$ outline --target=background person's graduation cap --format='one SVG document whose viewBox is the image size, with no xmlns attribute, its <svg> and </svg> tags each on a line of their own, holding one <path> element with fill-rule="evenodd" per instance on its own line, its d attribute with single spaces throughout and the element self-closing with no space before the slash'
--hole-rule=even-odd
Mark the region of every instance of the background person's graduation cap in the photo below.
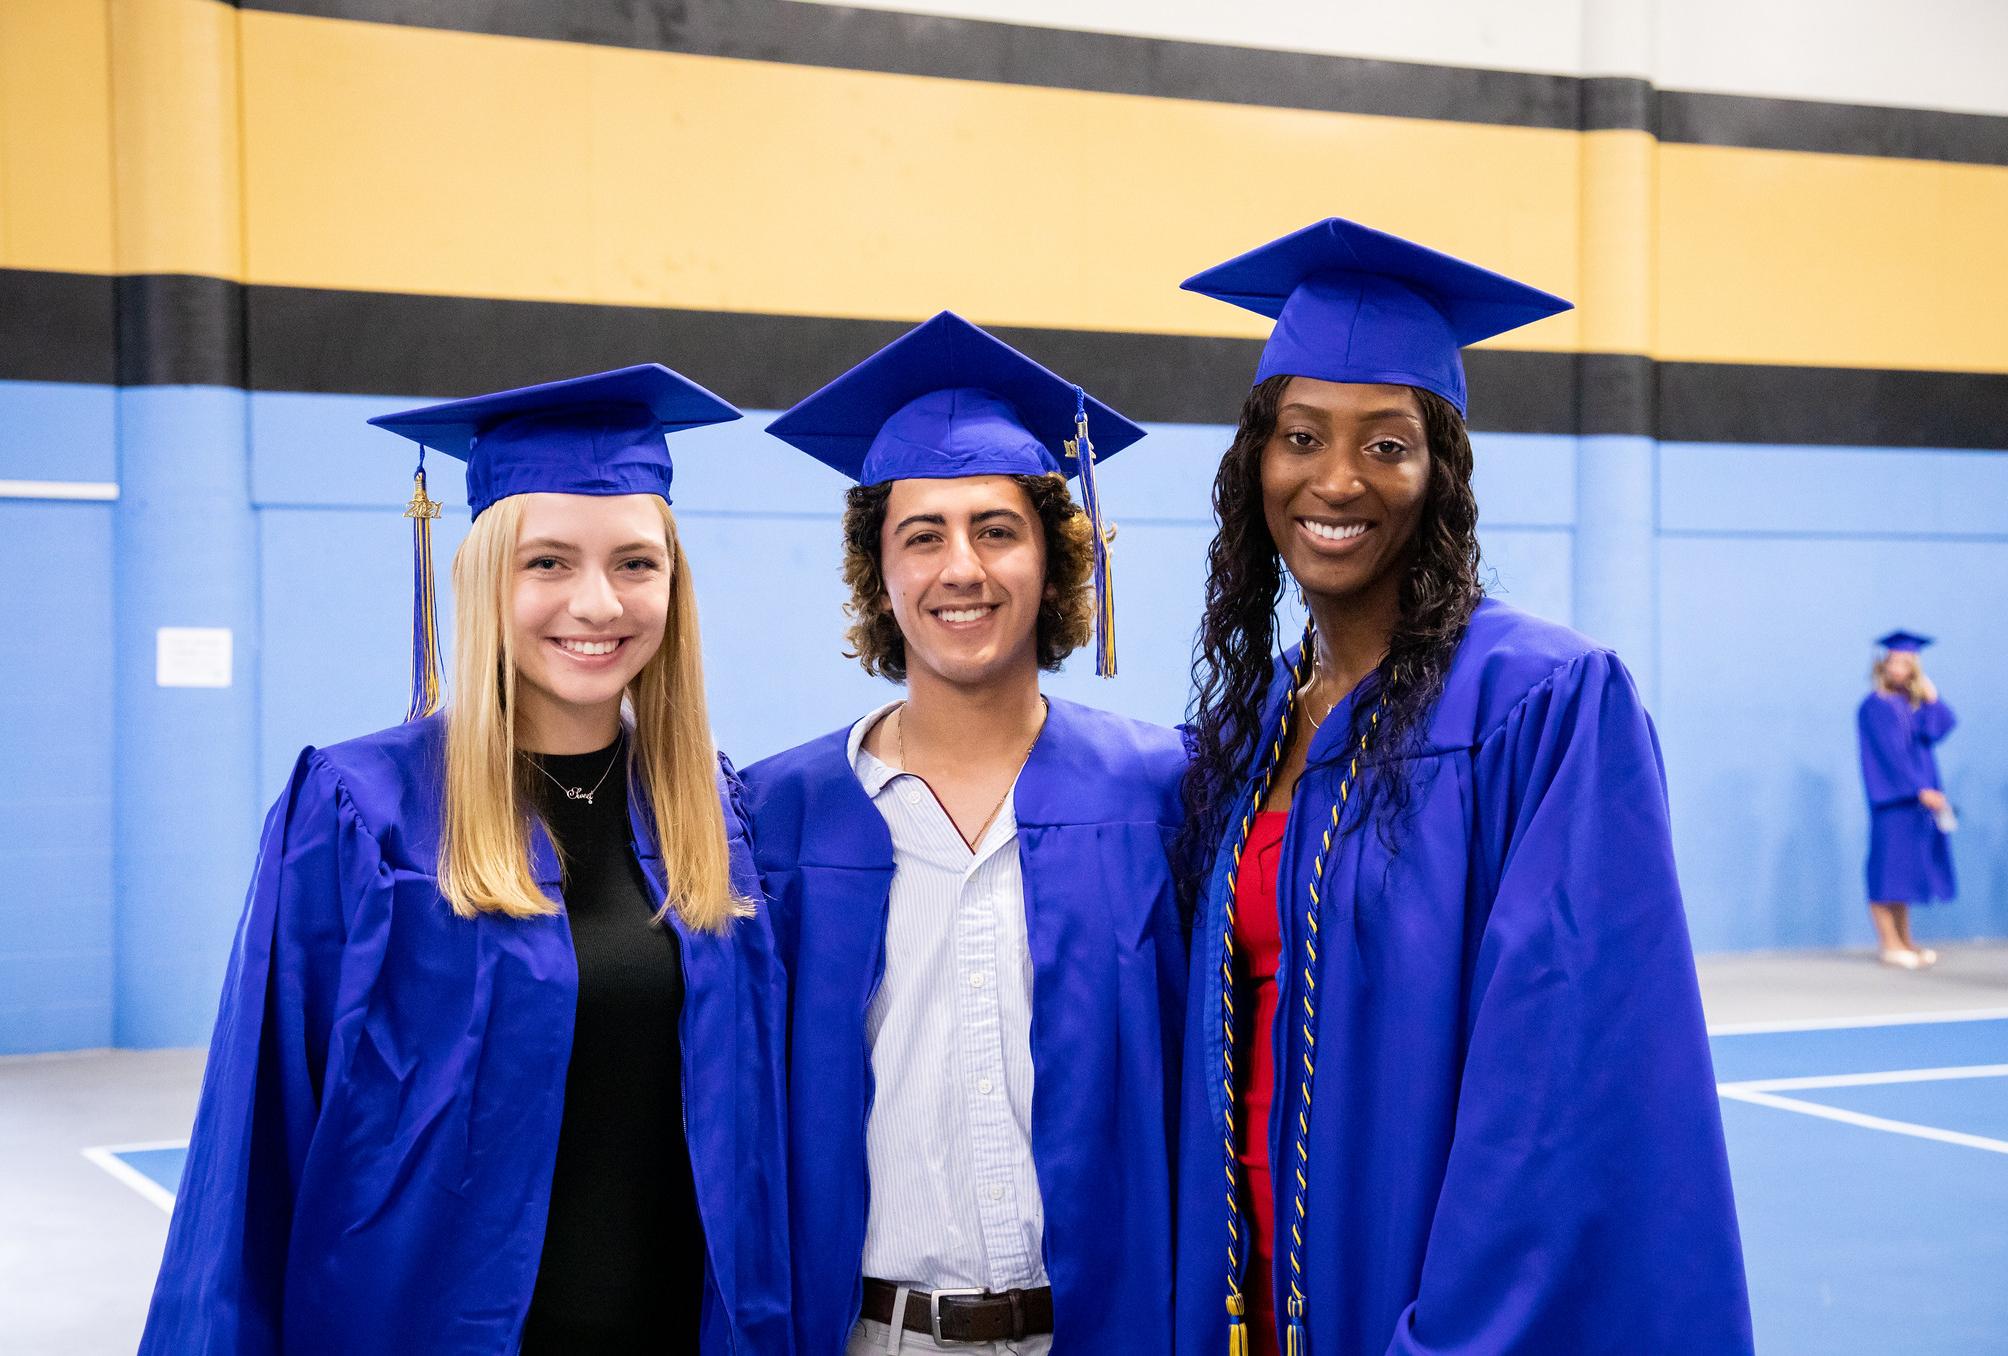
<svg viewBox="0 0 2008 1356">
<path fill-rule="evenodd" d="M 1146 436 L 1143 429 L 1099 400 L 968 321 L 944 310 L 784 412 L 768 426 L 768 432 L 865 486 L 903 479 L 934 479 L 986 475 L 1078 474 L 1094 540 L 1097 673 L 1115 674 L 1112 586 L 1107 542 L 1094 465 Z"/>
<path fill-rule="evenodd" d="M 1466 384 L 1460 352 L 1463 347 L 1569 309 L 1570 302 L 1487 269 L 1336 216 L 1301 229 L 1186 279 L 1181 288 L 1235 304 L 1277 321 L 1258 364 L 1256 384 L 1277 374 L 1342 382 L 1409 385 L 1435 392 L 1466 413 Z"/>
<path fill-rule="evenodd" d="M 1904 652 L 1915 653 L 1934 643 L 1933 638 L 1899 629 L 1879 637 L 1875 643 L 1883 650 L 1894 653 Z"/>
<path fill-rule="evenodd" d="M 666 434 L 741 418 L 734 406 L 660 364 L 641 365 L 457 400 L 371 418 L 368 422 L 420 444 L 413 495 L 405 514 L 414 521 L 414 621 L 411 698 L 407 720 L 430 714 L 440 703 L 435 587 L 431 562 L 430 521 L 439 516 L 441 506 L 426 493 L 424 454 L 430 448 L 466 462 L 467 499 L 474 517 L 501 499 L 517 494 L 547 492 L 604 496 L 649 493 L 669 501 L 673 472 Z"/>
</svg>

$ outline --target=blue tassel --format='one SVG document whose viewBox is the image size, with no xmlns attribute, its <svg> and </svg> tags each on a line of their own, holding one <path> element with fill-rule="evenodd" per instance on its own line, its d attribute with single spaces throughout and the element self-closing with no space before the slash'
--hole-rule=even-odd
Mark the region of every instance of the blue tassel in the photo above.
<svg viewBox="0 0 2008 1356">
<path fill-rule="evenodd" d="M 1104 523 L 1096 478 L 1095 459 L 1089 433 L 1084 390 L 1076 386 L 1076 438 L 1065 442 L 1067 453 L 1078 460 L 1083 508 L 1088 518 L 1093 540 L 1093 577 L 1095 596 L 1094 637 L 1097 675 L 1104 678 L 1115 677 L 1117 671 L 1114 626 L 1114 611 L 1111 548 L 1115 528 Z"/>
<path fill-rule="evenodd" d="M 440 516 L 442 505 L 427 495 L 422 446 L 420 460 L 414 475 L 414 491 L 403 515 L 413 521 L 413 627 L 411 661 L 411 692 L 406 721 L 432 715 L 441 705 L 441 672 L 437 630 L 436 597 L 431 545 L 431 523 Z"/>
</svg>

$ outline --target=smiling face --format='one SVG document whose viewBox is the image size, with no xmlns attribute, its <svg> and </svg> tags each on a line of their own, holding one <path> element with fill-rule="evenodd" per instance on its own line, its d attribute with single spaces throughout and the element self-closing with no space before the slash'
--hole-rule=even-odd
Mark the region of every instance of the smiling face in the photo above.
<svg viewBox="0 0 2008 1356">
<path fill-rule="evenodd" d="M 1412 389 L 1403 386 L 1339 383 L 1296 376 L 1282 391 L 1275 429 L 1260 454 L 1260 480 L 1265 521 L 1291 575 L 1312 600 L 1344 601 L 1397 585 L 1407 550 L 1423 511 L 1429 485 L 1430 455 L 1421 405 Z"/>
<path fill-rule="evenodd" d="M 1037 668 L 1036 630 L 1046 583 L 1046 548 L 1040 517 L 1024 487 L 1010 476 L 994 475 L 949 479 L 905 479 L 892 483 L 881 528 L 879 559 L 887 597 L 904 643 L 908 681 L 936 679 L 960 686 L 979 686 Z"/>
<path fill-rule="evenodd" d="M 511 569 L 510 624 L 517 678 L 517 730 L 526 747 L 555 752 L 590 751 L 612 738 L 624 692 L 662 645 L 673 579 L 662 501 L 653 495 L 599 496 L 541 493 L 525 495 Z"/>
</svg>

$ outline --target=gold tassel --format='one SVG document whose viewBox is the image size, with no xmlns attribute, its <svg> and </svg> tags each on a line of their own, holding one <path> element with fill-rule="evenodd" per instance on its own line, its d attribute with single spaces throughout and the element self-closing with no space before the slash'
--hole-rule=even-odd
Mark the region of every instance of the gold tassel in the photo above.
<svg viewBox="0 0 2008 1356">
<path fill-rule="evenodd" d="M 1250 1337 L 1244 1317 L 1245 1301 L 1238 1292 L 1228 1295 L 1226 1302 L 1229 1315 L 1229 1356 L 1250 1356 Z"/>
<path fill-rule="evenodd" d="M 411 692 L 406 719 L 413 720 L 433 714 L 441 704 L 441 670 L 437 632 L 436 593 L 432 560 L 431 523 L 441 515 L 442 505 L 428 495 L 422 461 L 415 473 L 414 491 L 403 515 L 413 521 L 413 628 L 411 670 Z"/>
</svg>

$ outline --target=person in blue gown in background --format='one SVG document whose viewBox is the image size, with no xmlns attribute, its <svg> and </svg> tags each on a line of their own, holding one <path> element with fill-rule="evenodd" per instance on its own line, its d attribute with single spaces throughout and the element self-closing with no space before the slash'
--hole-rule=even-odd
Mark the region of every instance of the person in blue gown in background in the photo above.
<svg viewBox="0 0 2008 1356">
<path fill-rule="evenodd" d="M 1181 1122 L 1176 1350 L 1183 1356 L 1279 1351 L 1295 1356 L 1721 1356 L 1753 1347 L 1741 1250 L 1696 976 L 1673 859 L 1660 748 L 1631 676 L 1614 653 L 1568 630 L 1482 597 L 1460 347 L 1568 308 L 1561 299 L 1370 228 L 1330 218 L 1199 275 L 1185 285 L 1276 320 L 1213 491 L 1218 520 L 1196 666 L 1186 859 L 1198 869 Z M 1302 644 L 1278 651 L 1277 608 L 1286 583 L 1300 589 L 1311 617 Z M 1274 1076 L 1272 1111 L 1252 1118 L 1246 1105 L 1259 1062 Z M 1271 850 L 1247 851 L 1267 812 Z"/>
<path fill-rule="evenodd" d="M 412 504 L 418 576 L 412 712 L 404 725 L 301 754 L 269 817 L 225 983 L 187 1163 L 141 1348 L 143 1356 L 302 1356 L 791 1351 L 780 1040 L 782 991 L 732 773 L 710 744 L 692 583 L 670 511 L 666 432 L 733 419 L 737 410 L 665 368 L 647 365 L 372 420 L 465 461 L 474 526 L 455 557 L 457 678 L 452 704 L 439 713 L 424 455 Z"/>
<path fill-rule="evenodd" d="M 796 405 L 768 431 L 855 480 L 844 513 L 843 574 L 851 589 L 849 648 L 869 672 L 905 685 L 904 699 L 747 769 L 748 810 L 791 987 L 790 1148 L 800 1350 L 817 1356 L 884 1351 L 1163 1356 L 1172 1348 L 1172 1149 L 1186 965 L 1170 850 L 1177 829 L 1184 746 L 1173 730 L 1041 694 L 1040 679 L 1098 631 L 1098 671 L 1113 670 L 1113 644 L 1094 464 L 1140 439 L 1141 428 L 979 328 L 943 312 Z M 1065 477 L 1079 474 L 1082 504 L 1071 498 Z"/>
<path fill-rule="evenodd" d="M 1937 952 L 1916 942 L 1910 931 L 1909 906 L 1951 900 L 1956 893 L 1948 834 L 1957 821 L 1942 788 L 1934 750 L 1956 725 L 1956 717 L 1922 669 L 1920 650 L 1932 643 L 1931 638 L 1900 630 L 1881 637 L 1870 691 L 1858 707 L 1857 724 L 1861 766 L 1871 819 L 1865 882 L 1882 963 L 1914 971 L 1937 963 Z"/>
</svg>

